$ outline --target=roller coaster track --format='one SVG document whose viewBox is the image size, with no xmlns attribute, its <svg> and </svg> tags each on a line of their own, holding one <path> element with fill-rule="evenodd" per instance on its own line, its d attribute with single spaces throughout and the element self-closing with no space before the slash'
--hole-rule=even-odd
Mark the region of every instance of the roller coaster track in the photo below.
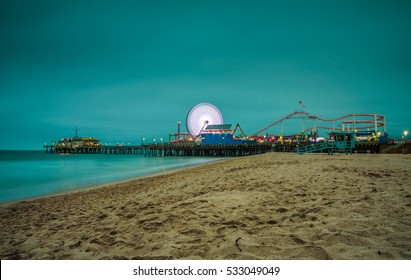
<svg viewBox="0 0 411 280">
<path fill-rule="evenodd" d="M 260 132 L 266 131 L 277 124 L 289 119 L 302 118 L 316 119 L 322 121 L 329 122 L 333 122 L 345 119 L 351 118 L 351 120 L 342 121 L 343 124 L 351 124 L 364 123 L 373 124 L 376 126 L 384 127 L 384 131 L 386 131 L 386 121 L 384 115 L 376 114 L 350 114 L 344 115 L 340 117 L 334 118 L 322 118 L 304 111 L 296 111 L 276 121 L 252 134 L 253 136 L 257 136 Z M 364 117 L 373 118 L 373 120 L 367 119 L 369 120 L 356 120 L 355 117 Z M 331 129 L 324 126 L 317 126 L 317 128 L 322 128 Z M 357 127 L 360 128 L 369 128 L 368 127 Z"/>
</svg>

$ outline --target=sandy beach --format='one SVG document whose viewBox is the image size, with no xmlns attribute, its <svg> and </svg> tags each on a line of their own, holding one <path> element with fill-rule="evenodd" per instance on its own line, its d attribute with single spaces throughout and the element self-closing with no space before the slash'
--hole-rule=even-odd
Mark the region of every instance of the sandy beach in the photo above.
<svg viewBox="0 0 411 280">
<path fill-rule="evenodd" d="M 262 155 L 231 159 L 160 175 L 142 178 L 94 189 L 0 206 L 0 259 L 341 259 L 411 259 L 411 155 L 372 155 L 368 154 L 340 155 L 300 155 L 288 153 L 268 153 Z"/>
</svg>

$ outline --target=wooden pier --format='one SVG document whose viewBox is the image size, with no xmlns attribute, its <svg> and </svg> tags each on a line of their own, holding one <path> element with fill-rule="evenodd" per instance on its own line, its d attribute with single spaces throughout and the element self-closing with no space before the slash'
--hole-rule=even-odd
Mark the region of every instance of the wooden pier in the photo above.
<svg viewBox="0 0 411 280">
<path fill-rule="evenodd" d="M 152 156 L 198 156 L 221 157 L 234 157 L 261 154 L 268 152 L 296 152 L 296 148 L 302 143 L 286 143 L 282 144 L 276 143 L 260 143 L 244 145 L 197 145 L 193 143 L 164 143 L 162 144 L 150 144 L 134 146 L 107 146 L 85 147 L 66 147 L 51 145 L 44 145 L 46 153 L 51 154 L 100 154 L 143 155 L 147 157 Z M 392 145 L 381 145 L 378 143 L 356 143 L 353 152 L 360 153 L 380 153 L 381 149 Z"/>
<path fill-rule="evenodd" d="M 85 147 L 66 147 L 50 145 L 44 145 L 47 154 L 144 154 L 145 146 L 107 146 Z"/>
<path fill-rule="evenodd" d="M 272 144 L 236 145 L 197 145 L 193 143 L 182 144 L 168 143 L 164 143 L 162 144 L 152 144 L 136 146 L 109 146 L 87 147 L 66 147 L 47 145 L 44 146 L 46 153 L 51 154 L 131 154 L 138 154 L 148 156 L 199 156 L 222 157 L 232 157 L 243 156 L 266 153 L 272 150 Z"/>
<path fill-rule="evenodd" d="M 185 144 L 176 144 L 169 143 L 165 144 L 159 144 L 147 145 L 144 154 L 147 156 L 198 156 L 221 157 L 234 157 L 252 155 L 265 153 L 270 152 L 272 147 L 271 144 L 264 144 L 242 145 L 207 145 Z"/>
</svg>

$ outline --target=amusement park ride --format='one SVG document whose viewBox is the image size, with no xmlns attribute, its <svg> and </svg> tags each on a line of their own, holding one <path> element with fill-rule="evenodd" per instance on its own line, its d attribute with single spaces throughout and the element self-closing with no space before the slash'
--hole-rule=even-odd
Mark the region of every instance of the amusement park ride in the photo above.
<svg viewBox="0 0 411 280">
<path fill-rule="evenodd" d="M 338 152 L 350 153 L 354 150 L 368 149 L 369 145 L 388 144 L 388 139 L 385 116 L 380 114 L 349 114 L 334 118 L 324 118 L 301 110 L 293 112 L 248 136 L 244 132 L 238 123 L 232 131 L 231 124 L 225 124 L 221 113 L 214 105 L 207 103 L 201 103 L 191 108 L 187 116 L 186 122 L 188 132 L 182 133 L 180 129 L 181 122 L 178 122 L 178 132 L 170 135 L 170 143 L 178 144 L 181 143 L 193 143 L 204 146 L 211 145 L 247 145 L 270 144 L 274 147 L 285 146 L 291 147 L 287 151 L 295 151 L 299 153 L 304 153 L 328 151 L 330 153 Z M 301 130 L 297 133 L 290 135 L 284 135 L 284 126 L 289 120 L 301 120 Z M 279 130 L 280 134 L 273 134 L 269 132 L 275 129 Z M 239 129 L 240 134 L 236 135 Z M 377 151 L 380 148 L 373 148 Z M 321 134 L 326 137 L 320 137 Z M 366 147 L 360 148 L 366 144 Z"/>
<path fill-rule="evenodd" d="M 296 111 L 282 118 L 259 130 L 252 135 L 256 136 L 280 123 L 281 127 L 281 134 L 283 130 L 283 122 L 292 119 L 302 119 L 302 125 L 301 134 L 305 134 L 308 132 L 316 132 L 320 129 L 330 131 L 354 131 L 357 138 L 358 137 L 369 136 L 368 140 L 371 140 L 371 136 L 375 140 L 383 136 L 387 137 L 386 128 L 386 120 L 384 116 L 379 114 L 350 114 L 335 118 L 322 118 L 304 111 Z M 305 120 L 312 120 L 313 124 L 310 128 L 304 128 Z M 318 122 L 326 123 L 318 125 Z M 339 121 L 341 125 L 337 126 Z M 333 126 L 329 126 L 331 122 Z M 384 141 L 384 138 L 379 140 Z"/>
<path fill-rule="evenodd" d="M 178 122 L 178 132 L 170 135 L 170 142 L 193 142 L 199 145 L 235 145 L 251 143 L 256 141 L 247 137 L 238 123 L 232 131 L 232 124 L 224 124 L 222 115 L 218 108 L 211 104 L 207 103 L 200 103 L 190 109 L 186 119 L 188 133 L 183 133 L 180 131 L 182 123 Z M 238 129 L 240 133 L 239 137 L 235 137 L 237 131 Z"/>
<path fill-rule="evenodd" d="M 254 142 L 266 142 L 305 141 L 318 142 L 326 139 L 318 136 L 320 131 L 325 131 L 329 134 L 332 132 L 353 132 L 355 141 L 377 141 L 381 143 L 386 143 L 388 139 L 386 129 L 386 120 L 384 116 L 379 114 L 350 114 L 335 118 L 324 118 L 302 111 L 296 111 L 276 121 L 248 136 L 244 132 L 238 123 L 233 131 L 230 124 L 224 124 L 223 118 L 221 113 L 214 105 L 207 103 L 201 103 L 191 108 L 187 116 L 186 122 L 188 132 L 184 133 L 180 131 L 181 122 L 178 122 L 178 132 L 170 135 L 170 142 L 193 141 L 198 144 L 244 144 Z M 286 137 L 283 132 L 285 122 L 295 119 L 301 119 L 301 132 Z M 268 134 L 275 126 L 280 126 L 280 134 Z M 242 133 L 236 136 L 237 129 Z"/>
</svg>

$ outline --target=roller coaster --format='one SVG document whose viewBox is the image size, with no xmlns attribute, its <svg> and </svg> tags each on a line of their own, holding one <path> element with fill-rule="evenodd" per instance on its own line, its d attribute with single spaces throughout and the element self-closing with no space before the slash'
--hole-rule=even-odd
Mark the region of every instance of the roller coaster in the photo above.
<svg viewBox="0 0 411 280">
<path fill-rule="evenodd" d="M 252 134 L 252 137 L 256 137 L 263 132 L 268 133 L 268 130 L 279 124 L 281 125 L 281 135 L 283 132 L 283 122 L 293 119 L 301 119 L 302 121 L 301 133 L 305 133 L 309 131 L 317 131 L 318 129 L 322 129 L 331 131 L 346 131 L 350 130 L 355 131 L 357 135 L 370 135 L 377 137 L 380 135 L 386 135 L 386 119 L 384 115 L 378 114 L 349 114 L 334 118 L 323 118 L 304 111 L 295 111 L 263 128 Z M 313 125 L 305 129 L 305 121 L 308 120 L 312 121 Z M 324 123 L 317 123 L 322 122 Z"/>
</svg>

